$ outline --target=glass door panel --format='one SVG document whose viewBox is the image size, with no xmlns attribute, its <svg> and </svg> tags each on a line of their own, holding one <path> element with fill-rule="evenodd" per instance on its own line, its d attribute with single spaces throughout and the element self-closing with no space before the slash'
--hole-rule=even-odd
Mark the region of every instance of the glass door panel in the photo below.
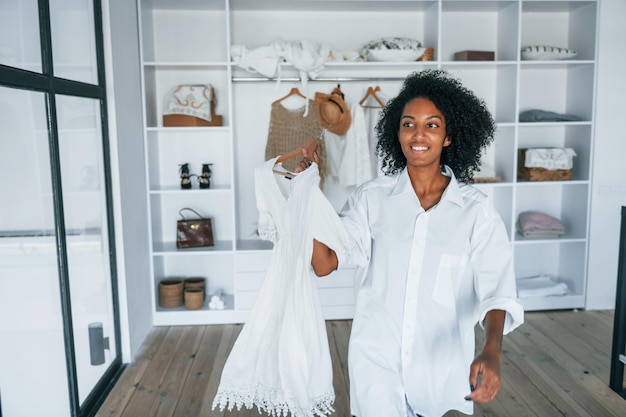
<svg viewBox="0 0 626 417">
<path fill-rule="evenodd" d="M 70 406 L 63 321 L 61 307 L 60 280 L 58 269 L 57 241 L 55 228 L 48 134 L 46 127 L 45 94 L 37 92 L 0 87 L 0 221 L 0 393 L 2 402 L 0 414 L 4 417 L 40 416 L 65 417 L 70 415 Z"/>
<path fill-rule="evenodd" d="M 99 100 L 57 95 L 57 112 L 65 229 L 67 240 L 68 266 L 79 399 L 81 405 L 116 357 L 113 306 L 111 282 L 110 248 L 108 238 L 107 201 L 104 184 L 103 147 Z"/>
<path fill-rule="evenodd" d="M 50 19 L 54 65 L 54 76 L 67 79 L 93 84 L 98 84 L 94 19 L 94 0 L 58 0 L 50 2 Z"/>
<path fill-rule="evenodd" d="M 98 31 L 102 27 L 101 0 L 0 0 L 0 347 L 0 417 L 79 417 L 93 414 L 121 367 L 115 264 L 108 144 L 106 134 L 105 86 L 101 78 L 103 46 Z"/>
<path fill-rule="evenodd" d="M 39 25 L 38 4 L 38 0 L 2 0 L 0 3 L 0 64 L 36 72 L 42 73 L 40 38 Z"/>
</svg>

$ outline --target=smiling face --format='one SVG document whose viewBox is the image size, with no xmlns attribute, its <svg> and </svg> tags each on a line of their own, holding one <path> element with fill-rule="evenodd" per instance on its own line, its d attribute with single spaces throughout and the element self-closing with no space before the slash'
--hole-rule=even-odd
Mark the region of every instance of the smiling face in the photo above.
<svg viewBox="0 0 626 417">
<path fill-rule="evenodd" d="M 424 98 L 414 98 L 405 105 L 400 121 L 400 127 L 398 133 L 398 137 L 403 153 L 407 160 L 407 167 L 434 167 L 439 168 L 442 150 L 451 143 L 446 134 L 446 119 L 432 101 Z"/>
</svg>

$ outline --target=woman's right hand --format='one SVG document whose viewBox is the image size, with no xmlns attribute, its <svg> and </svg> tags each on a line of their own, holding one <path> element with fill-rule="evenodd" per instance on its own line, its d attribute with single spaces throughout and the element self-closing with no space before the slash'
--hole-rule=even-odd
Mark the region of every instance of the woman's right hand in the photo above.
<svg viewBox="0 0 626 417">
<path fill-rule="evenodd" d="M 297 173 L 301 172 L 305 170 L 312 165 L 313 162 L 319 164 L 319 158 L 316 151 L 315 151 L 310 154 L 307 148 L 303 146 L 302 151 L 303 157 L 299 163 L 296 167 L 294 171 Z"/>
</svg>

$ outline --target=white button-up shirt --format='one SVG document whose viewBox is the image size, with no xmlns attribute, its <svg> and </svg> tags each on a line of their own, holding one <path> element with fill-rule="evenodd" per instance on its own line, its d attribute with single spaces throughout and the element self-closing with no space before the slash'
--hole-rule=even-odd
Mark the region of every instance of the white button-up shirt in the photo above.
<svg viewBox="0 0 626 417">
<path fill-rule="evenodd" d="M 428 417 L 440 416 L 452 408 L 472 415 L 473 403 L 463 398 L 470 393 L 469 370 L 475 354 L 474 324 L 482 322 L 488 310 L 499 309 L 507 311 L 504 332 L 508 333 L 523 322 L 523 308 L 517 301 L 511 246 L 501 219 L 485 195 L 473 187 L 457 182 L 451 170 L 447 166 L 445 173 L 452 178 L 439 203 L 427 211 L 423 209 L 412 187 L 406 169 L 397 175 L 380 177 L 361 186 L 352 194 L 342 212 L 344 224 L 359 250 L 360 280 L 357 284 L 357 300 L 349 347 L 350 402 L 352 414 L 359 417 L 403 417 L 407 415 L 407 400 L 416 413 Z"/>
</svg>

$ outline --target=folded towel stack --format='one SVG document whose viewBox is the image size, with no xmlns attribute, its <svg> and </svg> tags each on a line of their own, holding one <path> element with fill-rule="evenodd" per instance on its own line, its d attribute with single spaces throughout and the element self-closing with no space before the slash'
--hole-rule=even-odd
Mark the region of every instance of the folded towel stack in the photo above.
<svg viewBox="0 0 626 417">
<path fill-rule="evenodd" d="M 538 109 L 531 109 L 520 112 L 519 119 L 520 122 L 551 122 L 564 121 L 568 122 L 577 121 L 581 121 L 582 117 L 572 114 L 562 113 L 558 113 L 550 111 Z"/>
<path fill-rule="evenodd" d="M 526 211 L 519 214 L 517 225 L 518 232 L 525 237 L 535 238 L 550 237 L 559 237 L 565 233 L 565 228 L 562 222 L 558 219 L 541 212 L 535 211 Z"/>
<path fill-rule="evenodd" d="M 518 297 L 522 298 L 526 297 L 553 296 L 566 295 L 569 293 L 569 289 L 566 283 L 560 282 L 557 278 L 542 274 L 537 276 L 517 279 L 517 287 Z"/>
</svg>

